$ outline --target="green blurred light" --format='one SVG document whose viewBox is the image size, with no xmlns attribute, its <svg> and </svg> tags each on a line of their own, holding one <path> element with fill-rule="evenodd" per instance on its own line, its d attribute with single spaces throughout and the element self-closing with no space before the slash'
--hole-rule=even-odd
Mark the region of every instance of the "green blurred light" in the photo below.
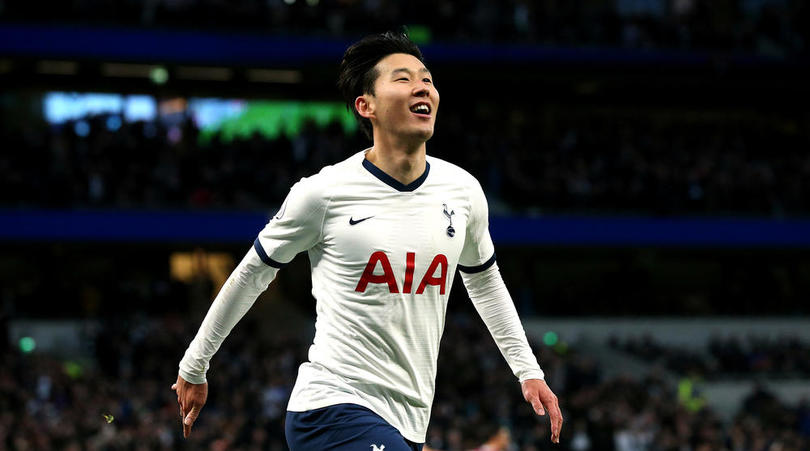
<svg viewBox="0 0 810 451">
<path fill-rule="evenodd" d="M 160 85 L 164 84 L 168 81 L 169 75 L 167 70 L 163 67 L 154 67 L 150 72 L 150 79 L 156 84 Z"/>
<path fill-rule="evenodd" d="M 543 343 L 548 346 L 553 346 L 557 343 L 559 339 L 558 334 L 552 331 L 547 331 L 543 336 Z"/>
<path fill-rule="evenodd" d="M 71 361 L 65 361 L 63 367 L 65 374 L 69 376 L 70 378 L 75 379 L 81 376 L 83 372 L 83 369 L 81 365 L 75 362 Z"/>
<path fill-rule="evenodd" d="M 29 353 L 35 350 L 36 346 L 36 341 L 31 337 L 22 337 L 19 341 L 19 347 L 22 353 Z"/>
<path fill-rule="evenodd" d="M 276 139 L 282 134 L 289 138 L 293 138 L 299 134 L 307 122 L 312 122 L 318 128 L 323 128 L 334 122 L 340 123 L 345 134 L 353 134 L 357 129 L 357 123 L 352 113 L 347 110 L 344 104 L 337 102 L 264 101 L 249 101 L 245 110 L 216 124 L 205 127 L 201 130 L 199 138 L 201 145 L 207 145 L 216 134 L 226 143 L 238 138 L 250 138 L 256 131 L 268 139 Z"/>
<path fill-rule="evenodd" d="M 406 27 L 408 36 L 413 42 L 420 45 L 427 44 L 431 41 L 432 35 L 431 30 L 427 26 L 421 25 L 410 25 Z"/>
</svg>

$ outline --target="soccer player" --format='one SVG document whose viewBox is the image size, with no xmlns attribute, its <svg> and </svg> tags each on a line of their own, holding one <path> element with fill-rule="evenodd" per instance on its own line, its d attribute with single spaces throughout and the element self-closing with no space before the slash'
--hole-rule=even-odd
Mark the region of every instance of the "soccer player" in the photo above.
<svg viewBox="0 0 810 451">
<path fill-rule="evenodd" d="M 408 451 L 422 449 L 431 412 L 440 340 L 444 326 L 447 301 L 456 269 L 460 271 L 469 296 L 522 387 L 523 396 L 540 416 L 549 411 L 552 441 L 558 443 L 562 419 L 556 396 L 547 386 L 496 264 L 494 247 L 488 231 L 488 205 L 477 179 L 457 166 L 426 155 L 426 142 L 432 136 L 440 98 L 420 51 L 404 34 L 387 33 L 366 37 L 348 48 L 340 65 L 339 88 L 367 136 L 373 140 L 373 146 L 294 184 L 277 214 L 267 224 L 220 291 L 180 363 L 178 379 L 174 385 L 181 410 L 184 433 L 187 437 L 207 398 L 206 372 L 211 358 L 230 331 L 285 264 L 301 251 L 308 251 L 317 316 L 316 333 L 306 362 L 302 364 L 289 401 L 285 432 L 291 451 L 332 450 Z"/>
</svg>

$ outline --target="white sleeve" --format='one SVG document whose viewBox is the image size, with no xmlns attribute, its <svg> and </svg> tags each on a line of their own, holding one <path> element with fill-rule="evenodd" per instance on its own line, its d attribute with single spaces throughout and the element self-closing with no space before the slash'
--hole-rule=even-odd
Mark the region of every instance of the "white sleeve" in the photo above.
<svg viewBox="0 0 810 451">
<path fill-rule="evenodd" d="M 187 381 L 197 384 L 205 382 L 210 360 L 235 325 L 251 307 L 257 298 L 273 280 L 278 270 L 294 258 L 296 254 L 312 247 L 320 238 L 326 203 L 322 195 L 324 191 L 314 178 L 303 179 L 294 185 L 279 211 L 261 231 L 253 246 L 227 280 L 215 299 L 179 365 L 179 374 Z"/>
<path fill-rule="evenodd" d="M 530 346 L 510 295 L 500 274 L 497 264 L 494 263 L 486 269 L 473 273 L 461 272 L 462 279 L 475 308 L 485 324 L 515 376 L 522 382 L 528 379 L 544 379 L 544 375 Z"/>
<path fill-rule="evenodd" d="M 196 384 L 205 383 L 210 360 L 235 325 L 251 307 L 260 293 L 264 291 L 279 271 L 263 262 L 252 247 L 228 278 L 212 304 L 197 333 L 185 353 L 179 365 L 179 373 L 186 381 Z"/>
<path fill-rule="evenodd" d="M 488 207 L 486 198 L 482 189 L 477 180 L 471 177 L 469 195 L 470 212 L 468 218 L 465 240 L 458 264 L 458 269 L 463 273 L 472 273 L 480 271 L 492 265 L 495 260 L 494 246 L 488 230 Z"/>
<path fill-rule="evenodd" d="M 293 186 L 279 211 L 268 223 L 260 233 L 254 244 L 254 248 L 262 260 L 270 266 L 279 268 L 291 261 L 298 253 L 309 249 L 320 240 L 328 200 L 325 195 L 326 189 L 322 184 L 324 179 L 318 175 L 303 179 Z"/>
</svg>

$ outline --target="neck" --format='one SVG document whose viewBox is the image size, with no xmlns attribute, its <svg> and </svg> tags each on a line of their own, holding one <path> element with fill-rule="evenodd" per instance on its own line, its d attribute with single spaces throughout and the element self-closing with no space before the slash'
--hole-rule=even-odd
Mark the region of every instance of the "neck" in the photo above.
<svg viewBox="0 0 810 451">
<path fill-rule="evenodd" d="M 423 140 L 414 144 L 384 138 L 375 134 L 373 147 L 366 154 L 366 159 L 379 168 L 384 172 L 403 184 L 407 185 L 419 178 L 424 173 L 426 166 L 426 145 Z"/>
</svg>

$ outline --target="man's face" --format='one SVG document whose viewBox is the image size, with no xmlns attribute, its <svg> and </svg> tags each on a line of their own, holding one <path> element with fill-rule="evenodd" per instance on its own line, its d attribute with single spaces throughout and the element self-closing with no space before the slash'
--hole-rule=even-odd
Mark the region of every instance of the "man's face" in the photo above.
<svg viewBox="0 0 810 451">
<path fill-rule="evenodd" d="M 378 62 L 375 67 L 378 75 L 374 85 L 374 95 L 364 95 L 368 98 L 372 121 L 376 132 L 425 141 L 432 136 L 439 103 L 439 94 L 434 85 L 431 74 L 417 58 L 408 54 L 397 53 L 389 55 Z"/>
</svg>

